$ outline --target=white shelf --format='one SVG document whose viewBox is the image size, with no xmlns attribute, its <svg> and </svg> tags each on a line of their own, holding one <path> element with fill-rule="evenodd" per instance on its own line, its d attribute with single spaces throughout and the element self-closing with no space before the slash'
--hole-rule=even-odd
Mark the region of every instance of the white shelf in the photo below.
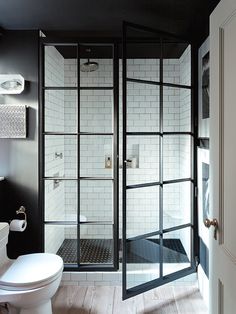
<svg viewBox="0 0 236 314">
<path fill-rule="evenodd" d="M 4 177 L 0 177 L 0 181 L 3 181 L 4 179 Z"/>
</svg>

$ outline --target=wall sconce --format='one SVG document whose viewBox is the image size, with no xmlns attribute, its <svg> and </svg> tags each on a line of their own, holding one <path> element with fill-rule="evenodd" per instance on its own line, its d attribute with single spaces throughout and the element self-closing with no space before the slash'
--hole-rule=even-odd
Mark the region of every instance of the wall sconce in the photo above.
<svg viewBox="0 0 236 314">
<path fill-rule="evenodd" d="M 24 83 L 24 78 L 19 74 L 0 74 L 0 94 L 20 94 L 24 89 L 25 81 Z"/>
</svg>

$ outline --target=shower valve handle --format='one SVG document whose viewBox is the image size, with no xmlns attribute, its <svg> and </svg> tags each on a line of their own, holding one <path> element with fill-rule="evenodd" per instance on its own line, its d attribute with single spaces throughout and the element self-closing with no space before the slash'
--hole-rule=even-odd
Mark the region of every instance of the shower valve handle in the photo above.
<svg viewBox="0 0 236 314">
<path fill-rule="evenodd" d="M 123 161 L 126 163 L 132 162 L 132 160 L 128 159 Z"/>
</svg>

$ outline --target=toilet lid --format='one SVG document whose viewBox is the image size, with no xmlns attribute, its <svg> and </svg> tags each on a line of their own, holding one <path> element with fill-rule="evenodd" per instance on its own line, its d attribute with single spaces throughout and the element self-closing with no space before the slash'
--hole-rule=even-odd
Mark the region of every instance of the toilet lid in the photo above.
<svg viewBox="0 0 236 314">
<path fill-rule="evenodd" d="M 19 256 L 7 270 L 0 278 L 0 286 L 8 287 L 14 289 L 14 290 L 21 287 L 25 289 L 33 288 L 44 282 L 54 278 L 57 274 L 61 272 L 63 268 L 63 263 L 62 258 L 54 254 L 46 253 L 34 253 L 36 254 L 31 254 Z"/>
</svg>

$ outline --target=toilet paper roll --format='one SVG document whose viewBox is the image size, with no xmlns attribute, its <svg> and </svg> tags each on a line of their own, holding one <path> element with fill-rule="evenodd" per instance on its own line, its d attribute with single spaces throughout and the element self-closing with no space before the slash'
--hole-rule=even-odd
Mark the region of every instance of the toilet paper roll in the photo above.
<svg viewBox="0 0 236 314">
<path fill-rule="evenodd" d="M 22 232 L 26 229 L 27 225 L 27 222 L 28 221 L 24 220 L 15 219 L 11 221 L 10 224 L 10 231 L 13 231 Z"/>
</svg>

